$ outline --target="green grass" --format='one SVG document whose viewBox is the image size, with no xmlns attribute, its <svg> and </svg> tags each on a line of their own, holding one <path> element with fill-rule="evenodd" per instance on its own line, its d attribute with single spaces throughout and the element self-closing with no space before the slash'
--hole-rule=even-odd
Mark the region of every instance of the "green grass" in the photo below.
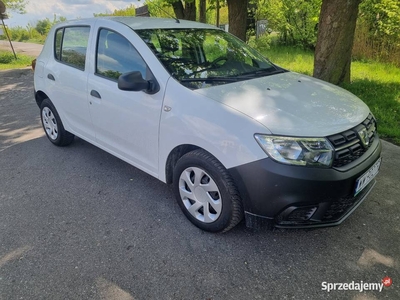
<svg viewBox="0 0 400 300">
<path fill-rule="evenodd" d="M 12 52 L 10 51 L 0 51 L 0 70 L 9 69 L 24 68 L 30 66 L 34 57 L 29 56 L 20 54 L 17 54 L 17 61 L 15 58 Z"/>
<path fill-rule="evenodd" d="M 356 95 L 368 105 L 378 121 L 378 129 L 380 136 L 400 146 L 400 68 L 393 65 L 375 62 L 353 61 L 351 68 L 351 83 L 341 86 Z M 292 47 L 272 45 L 270 49 L 262 52 L 273 62 L 289 70 L 309 75 L 312 75 L 313 69 L 313 52 Z"/>
</svg>

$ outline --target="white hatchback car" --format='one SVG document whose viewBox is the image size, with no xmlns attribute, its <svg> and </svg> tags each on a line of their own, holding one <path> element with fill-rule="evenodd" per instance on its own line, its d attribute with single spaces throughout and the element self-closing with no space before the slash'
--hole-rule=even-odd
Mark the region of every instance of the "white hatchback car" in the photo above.
<svg viewBox="0 0 400 300">
<path fill-rule="evenodd" d="M 37 59 L 34 77 L 36 102 L 40 108 L 43 127 L 50 141 L 57 146 L 69 145 L 76 135 L 166 183 L 172 184 L 179 204 L 188 219 L 201 229 L 214 232 L 227 231 L 240 222 L 245 215 L 247 226 L 257 226 L 265 221 L 278 227 L 306 227 L 335 225 L 341 223 L 363 200 L 372 189 L 380 164 L 381 143 L 376 132 L 376 121 L 365 104 L 355 96 L 338 87 L 316 79 L 285 70 L 275 65 L 237 38 L 213 26 L 194 22 L 165 19 L 125 17 L 111 17 L 75 20 L 57 24 L 50 31 L 42 52 Z"/>
</svg>

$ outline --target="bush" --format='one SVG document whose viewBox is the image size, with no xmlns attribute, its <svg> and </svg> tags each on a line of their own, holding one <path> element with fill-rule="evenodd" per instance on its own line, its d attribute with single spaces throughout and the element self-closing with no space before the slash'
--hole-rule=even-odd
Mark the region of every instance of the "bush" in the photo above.
<svg viewBox="0 0 400 300">
<path fill-rule="evenodd" d="M 300 46 L 307 49 L 314 49 L 316 42 L 319 16 L 322 0 L 300 0 L 296 1 L 290 0 L 258 0 L 259 2 L 258 8 L 256 12 L 256 18 L 259 20 L 264 19 L 268 20 L 268 26 L 270 27 L 279 34 L 279 43 L 285 45 Z"/>
<path fill-rule="evenodd" d="M 267 52 L 268 49 L 270 49 L 271 43 L 271 37 L 269 34 L 265 34 L 257 38 L 253 37 L 249 39 L 249 40 L 248 44 L 252 47 L 256 49 L 260 52 L 262 53 Z"/>
<path fill-rule="evenodd" d="M 393 63 L 400 67 L 400 15 L 398 12 L 400 9 L 400 3 L 394 0 L 364 0 L 360 6 L 360 13 L 356 29 L 353 51 L 353 57 L 358 60 L 375 60 Z"/>
<path fill-rule="evenodd" d="M 0 55 L 0 64 L 8 64 L 12 62 L 12 61 L 16 59 L 15 58 L 13 54 L 14 53 L 8 52 L 1 52 Z"/>
<path fill-rule="evenodd" d="M 30 66 L 34 58 L 33 57 L 17 53 L 17 59 L 15 59 L 14 54 L 10 51 L 0 51 L 0 70 L 4 69 L 8 69 L 23 68 Z"/>
</svg>

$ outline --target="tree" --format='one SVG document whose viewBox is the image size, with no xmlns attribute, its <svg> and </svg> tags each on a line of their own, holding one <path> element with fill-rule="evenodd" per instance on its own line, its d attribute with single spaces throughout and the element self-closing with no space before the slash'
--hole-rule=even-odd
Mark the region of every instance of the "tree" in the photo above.
<svg viewBox="0 0 400 300">
<path fill-rule="evenodd" d="M 42 20 L 37 21 L 35 28 L 41 35 L 47 35 L 53 25 L 53 23 L 47 18 Z"/>
<path fill-rule="evenodd" d="M 279 42 L 288 45 L 298 45 L 304 48 L 309 48 L 314 49 L 317 37 L 317 27 L 322 1 L 323 0 L 252 0 L 257 4 L 256 15 L 256 20 L 264 19 L 268 20 L 268 26 L 278 32 L 279 36 Z"/>
<path fill-rule="evenodd" d="M 247 9 L 249 0 L 227 0 L 228 8 L 229 28 L 229 32 L 236 36 L 246 42 L 247 15 Z"/>
<path fill-rule="evenodd" d="M 206 0 L 199 0 L 199 21 L 203 23 L 206 23 L 206 7 L 207 5 Z"/>
<path fill-rule="evenodd" d="M 111 16 L 135 16 L 136 14 L 136 8 L 132 3 L 131 5 L 123 9 L 115 9 L 114 12 L 110 13 L 106 12 L 107 13 L 93 13 L 94 17 Z"/>
<path fill-rule="evenodd" d="M 206 23 L 211 24 L 215 24 L 217 27 L 221 24 L 228 24 L 228 8 L 225 2 L 226 1 L 216 0 L 208 0 L 207 12 L 206 17 Z"/>
<path fill-rule="evenodd" d="M 52 21 L 48 18 L 47 18 L 37 21 L 35 28 L 38 33 L 43 36 L 47 36 L 48 33 L 52 27 L 52 26 L 56 24 L 67 20 L 65 17 L 61 16 L 57 17 L 57 16 L 55 13 Z"/>
<path fill-rule="evenodd" d="M 151 1 L 146 1 L 144 4 L 148 6 L 148 11 L 149 9 L 150 16 L 155 17 L 171 18 L 171 17 L 174 13 L 172 6 L 164 0 L 149 0 Z"/>
<path fill-rule="evenodd" d="M 314 77 L 336 84 L 346 82 L 350 82 L 350 72 L 351 56 L 359 5 L 362 0 L 323 0 L 321 10 L 319 21 L 319 27 L 314 59 Z"/>
<path fill-rule="evenodd" d="M 168 1 L 172 6 L 174 10 L 176 16 L 177 17 L 175 18 L 195 21 L 196 19 L 196 2 L 193 0 L 182 1 L 180 0 L 168 0 Z"/>
<path fill-rule="evenodd" d="M 26 13 L 25 9 L 27 2 L 26 0 L 2 0 L 8 10 L 11 10 L 16 12 L 22 14 Z"/>
<path fill-rule="evenodd" d="M 353 51 L 353 59 L 373 59 L 393 63 L 400 67 L 400 1 L 396 0 L 363 0 L 359 7 L 359 16 L 357 22 Z"/>
</svg>

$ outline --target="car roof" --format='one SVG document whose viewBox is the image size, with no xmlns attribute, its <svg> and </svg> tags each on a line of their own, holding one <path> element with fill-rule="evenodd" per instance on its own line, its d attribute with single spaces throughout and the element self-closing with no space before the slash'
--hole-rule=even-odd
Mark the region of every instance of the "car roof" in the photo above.
<svg viewBox="0 0 400 300">
<path fill-rule="evenodd" d="M 135 30 L 136 29 L 174 28 L 209 28 L 214 29 L 217 27 L 210 25 L 206 24 L 192 21 L 182 20 L 177 21 L 177 20 L 172 18 L 138 17 L 109 17 L 109 19 L 117 21 L 125 24 Z"/>
<path fill-rule="evenodd" d="M 103 17 L 98 17 L 81 19 L 73 20 L 69 20 L 65 22 L 60 23 L 57 25 L 72 24 L 76 25 L 82 22 L 89 21 L 89 22 L 96 21 L 106 20 L 111 21 L 122 23 L 128 26 L 134 30 L 147 29 L 169 29 L 198 28 L 219 29 L 218 27 L 211 25 L 192 21 L 182 20 L 177 21 L 176 19 L 170 18 L 143 17 L 124 17 L 108 16 Z"/>
</svg>

